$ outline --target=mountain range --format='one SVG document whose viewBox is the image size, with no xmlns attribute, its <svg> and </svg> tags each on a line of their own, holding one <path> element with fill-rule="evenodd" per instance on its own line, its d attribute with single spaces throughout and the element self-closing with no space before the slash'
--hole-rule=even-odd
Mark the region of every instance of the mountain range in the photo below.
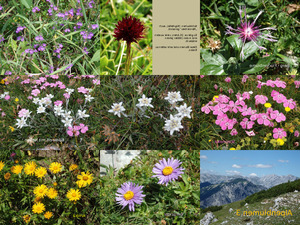
<svg viewBox="0 0 300 225">
<path fill-rule="evenodd" d="M 299 179 L 298 177 L 292 175 L 280 176 L 275 174 L 263 176 L 264 177 L 252 176 L 246 177 L 238 175 L 230 176 L 226 176 L 204 173 L 202 173 L 200 177 L 200 202 L 201 208 L 205 208 L 211 206 L 219 206 L 241 200 L 259 191 L 268 189 L 279 184 L 285 183 L 289 181 L 293 181 Z"/>
</svg>

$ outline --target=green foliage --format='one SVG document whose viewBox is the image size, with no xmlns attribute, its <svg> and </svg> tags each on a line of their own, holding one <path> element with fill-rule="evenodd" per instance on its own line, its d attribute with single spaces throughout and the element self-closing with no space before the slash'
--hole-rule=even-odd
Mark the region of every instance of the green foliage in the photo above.
<svg viewBox="0 0 300 225">
<path fill-rule="evenodd" d="M 261 201 L 264 199 L 266 199 L 279 196 L 280 195 L 290 192 L 292 192 L 296 190 L 300 191 L 300 180 L 296 180 L 296 181 L 285 183 L 275 186 L 267 190 L 263 190 L 245 198 L 245 202 L 248 203 L 253 203 Z"/>
</svg>

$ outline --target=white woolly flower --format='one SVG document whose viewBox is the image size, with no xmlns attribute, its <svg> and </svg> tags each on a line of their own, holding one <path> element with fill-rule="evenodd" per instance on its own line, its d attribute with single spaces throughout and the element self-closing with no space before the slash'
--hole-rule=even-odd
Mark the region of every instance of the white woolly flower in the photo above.
<svg viewBox="0 0 300 225">
<path fill-rule="evenodd" d="M 186 117 L 191 118 L 190 114 L 192 111 L 191 106 L 189 107 L 188 108 L 185 102 L 184 105 L 179 106 L 181 107 L 176 107 L 176 108 L 178 112 L 178 114 L 174 115 L 181 118 Z"/>
<path fill-rule="evenodd" d="M 66 91 L 70 96 L 72 92 L 73 94 L 74 90 L 75 89 L 70 89 L 68 88 L 64 90 Z"/>
<path fill-rule="evenodd" d="M 179 131 L 182 127 L 183 129 L 183 127 L 181 123 L 181 118 L 175 116 L 174 118 L 173 115 L 170 115 L 170 120 L 166 120 L 165 123 L 164 129 L 170 132 L 170 135 L 173 135 L 174 131 Z"/>
<path fill-rule="evenodd" d="M 89 117 L 89 115 L 85 113 L 86 111 L 87 110 L 80 111 L 82 110 L 78 110 L 77 114 L 79 118 L 84 118 L 82 119 Z"/>
<path fill-rule="evenodd" d="M 21 119 L 17 119 L 17 124 L 16 122 L 17 128 L 21 128 L 25 126 L 27 126 L 26 121 L 26 120 L 23 116 Z"/>
<path fill-rule="evenodd" d="M 163 99 L 170 101 L 168 102 L 171 104 L 173 104 L 179 101 L 183 101 L 183 99 L 181 97 L 180 91 L 176 92 L 168 92 L 168 96 Z"/>
<path fill-rule="evenodd" d="M 51 105 L 52 102 L 50 98 L 45 97 L 40 100 L 40 104 L 42 104 L 47 105 L 45 106 Z"/>
<path fill-rule="evenodd" d="M 69 117 L 65 117 L 67 118 L 61 120 L 62 123 L 64 123 L 64 126 L 67 127 L 72 127 L 72 125 L 73 119 Z"/>
<path fill-rule="evenodd" d="M 42 105 L 40 105 L 37 110 L 37 113 L 45 113 L 45 109 L 47 109 Z"/>
<path fill-rule="evenodd" d="M 57 105 L 59 106 L 55 105 L 54 108 L 54 113 L 59 116 L 63 115 L 64 113 L 64 111 L 61 105 Z"/>
<path fill-rule="evenodd" d="M 90 102 L 95 98 L 90 95 L 84 95 L 87 102 Z"/>
<path fill-rule="evenodd" d="M 118 103 L 113 103 L 112 107 L 111 105 L 112 109 L 111 109 L 107 112 L 113 113 L 119 117 L 121 117 L 121 112 L 125 117 L 126 115 L 122 112 L 126 110 L 125 109 L 122 105 L 124 103 L 122 102 Z"/>
<path fill-rule="evenodd" d="M 40 104 L 40 99 L 38 98 L 33 98 L 33 103 L 36 104 Z"/>
<path fill-rule="evenodd" d="M 153 105 L 151 105 L 152 98 L 148 98 L 143 94 L 142 98 L 138 99 L 139 103 L 135 106 L 141 107 L 144 106 L 148 106 L 152 108 L 153 108 Z"/>
</svg>

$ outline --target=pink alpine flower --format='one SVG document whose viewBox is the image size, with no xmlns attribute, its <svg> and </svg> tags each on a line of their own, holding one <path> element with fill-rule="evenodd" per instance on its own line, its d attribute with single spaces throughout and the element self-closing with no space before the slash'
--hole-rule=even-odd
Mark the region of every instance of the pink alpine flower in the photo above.
<svg viewBox="0 0 300 225">
<path fill-rule="evenodd" d="M 269 114 L 271 119 L 276 120 L 277 123 L 278 121 L 278 123 L 286 120 L 286 118 L 284 114 L 279 112 L 278 110 L 273 110 L 275 111 L 271 111 Z"/>
<path fill-rule="evenodd" d="M 66 99 L 69 99 L 70 98 L 70 94 L 66 93 L 63 94 Z"/>
<path fill-rule="evenodd" d="M 79 133 L 80 129 L 80 126 L 75 126 L 73 127 L 68 127 L 68 129 L 67 134 L 71 137 L 75 136 L 79 136 L 80 132 Z"/>
<path fill-rule="evenodd" d="M 244 75 L 242 79 L 242 83 L 246 83 L 248 78 L 250 78 L 246 75 Z"/>
<path fill-rule="evenodd" d="M 89 93 L 89 92 L 86 88 L 82 86 L 83 87 L 78 88 L 78 92 L 85 94 Z"/>
<path fill-rule="evenodd" d="M 231 82 L 231 78 L 230 77 L 226 77 L 225 80 L 225 82 L 230 83 Z"/>
<path fill-rule="evenodd" d="M 86 133 L 88 130 L 88 126 L 85 126 L 85 125 L 81 123 L 79 127 L 81 130 L 80 129 L 81 133 Z"/>
<path fill-rule="evenodd" d="M 234 121 L 229 119 L 225 122 L 225 121 L 221 123 L 220 124 L 222 130 L 227 130 L 225 129 L 231 130 L 232 129 L 234 125 Z"/>
<path fill-rule="evenodd" d="M 255 26 L 255 23 L 258 18 L 263 12 L 264 11 L 260 11 L 253 22 L 252 23 L 248 22 L 247 21 L 246 7 L 244 5 L 244 13 L 245 21 L 243 21 L 242 14 L 242 10 L 240 7 L 239 11 L 241 23 L 240 26 L 235 29 L 228 25 L 227 24 L 226 30 L 227 28 L 226 34 L 233 35 L 234 35 L 238 34 L 243 43 L 241 51 L 240 56 L 242 60 L 243 61 L 245 57 L 244 52 L 244 47 L 247 40 L 249 41 L 253 41 L 253 42 L 261 51 L 262 49 L 266 50 L 266 48 L 258 45 L 257 42 L 259 38 L 261 38 L 272 42 L 276 42 L 277 40 L 269 33 L 262 33 L 263 31 L 268 30 L 275 30 L 277 29 L 273 27 L 259 28 L 259 26 Z"/>
<path fill-rule="evenodd" d="M 219 124 L 224 123 L 228 121 L 229 119 L 227 115 L 225 114 L 221 114 L 223 115 L 219 115 L 217 116 L 217 120 L 214 122 L 218 125 L 221 125 Z"/>
<path fill-rule="evenodd" d="M 216 90 L 218 89 L 218 85 L 216 83 L 214 86 L 215 91 Z"/>
<path fill-rule="evenodd" d="M 249 101 L 250 97 L 250 93 L 249 92 L 245 92 L 242 94 L 243 100 L 248 99 Z"/>
<path fill-rule="evenodd" d="M 245 131 L 248 136 L 255 136 L 255 134 L 253 130 L 251 131 Z"/>
<path fill-rule="evenodd" d="M 298 89 L 300 86 L 300 81 L 294 81 L 295 87 L 296 88 Z"/>
<path fill-rule="evenodd" d="M 207 104 L 201 108 L 201 111 L 205 113 L 205 114 L 209 114 L 212 109 L 212 105 L 211 107 L 209 102 L 208 104 Z"/>
<path fill-rule="evenodd" d="M 231 89 L 228 89 L 228 93 L 231 94 L 234 92 L 233 89 L 229 88 Z"/>
<path fill-rule="evenodd" d="M 299 131 L 297 129 L 294 133 L 295 138 L 296 137 L 299 137 Z"/>
<path fill-rule="evenodd" d="M 290 109 L 294 109 L 296 107 L 296 103 L 297 102 L 293 101 L 293 99 L 288 99 L 290 100 L 286 100 L 283 104 L 284 107 L 289 107 Z"/>
<path fill-rule="evenodd" d="M 261 104 L 265 104 L 268 100 L 267 96 L 261 95 L 256 95 L 255 98 L 256 101 L 255 102 L 256 105 Z"/>
<path fill-rule="evenodd" d="M 283 130 L 285 129 L 279 128 L 274 128 L 273 131 L 273 138 L 276 139 L 281 138 L 282 140 L 282 138 L 287 136 L 287 133 Z"/>
<path fill-rule="evenodd" d="M 59 106 L 63 104 L 63 101 L 57 100 L 59 101 L 55 101 L 54 104 L 54 105 Z"/>
<path fill-rule="evenodd" d="M 257 75 L 257 79 L 260 80 L 262 79 L 262 75 Z"/>
<path fill-rule="evenodd" d="M 269 126 L 270 124 L 270 117 L 265 113 L 260 113 L 259 115 L 258 113 L 257 122 L 257 123 L 261 125 L 262 124 L 266 125 L 264 126 Z"/>
<path fill-rule="evenodd" d="M 232 129 L 230 133 L 231 135 L 232 136 L 236 136 L 238 133 L 236 129 Z"/>
<path fill-rule="evenodd" d="M 241 125 L 243 129 L 252 129 L 254 124 L 254 122 L 253 121 L 249 121 L 249 119 L 248 118 L 244 118 L 240 124 Z"/>
</svg>

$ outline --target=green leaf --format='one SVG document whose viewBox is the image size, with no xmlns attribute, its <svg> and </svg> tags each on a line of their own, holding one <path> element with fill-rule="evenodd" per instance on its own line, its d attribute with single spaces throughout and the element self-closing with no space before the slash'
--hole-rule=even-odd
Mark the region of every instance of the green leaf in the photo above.
<svg viewBox="0 0 300 225">
<path fill-rule="evenodd" d="M 204 49 L 201 49 L 200 51 L 200 55 L 204 61 L 208 64 L 221 65 L 225 64 L 227 61 L 224 57 L 224 56 L 218 53 L 214 54 L 208 50 Z"/>
<path fill-rule="evenodd" d="M 17 44 L 15 40 L 11 38 L 10 41 L 10 46 L 15 52 L 17 48 Z"/>
<path fill-rule="evenodd" d="M 107 56 L 102 56 L 100 59 L 100 68 L 105 68 L 108 64 L 108 60 Z"/>
<path fill-rule="evenodd" d="M 269 66 L 270 63 L 273 59 L 274 58 L 270 56 L 270 57 L 261 58 L 256 64 L 250 64 L 249 66 L 247 62 L 247 66 L 244 67 L 245 68 L 250 68 L 248 67 L 252 68 L 245 71 L 241 72 L 244 74 L 253 74 L 257 73 L 261 71 L 266 67 Z M 243 64 L 241 65 L 243 68 Z"/>
<path fill-rule="evenodd" d="M 21 2 L 25 7 L 29 9 L 33 6 L 32 1 L 33 0 L 21 0 Z"/>
<path fill-rule="evenodd" d="M 277 53 L 277 57 L 278 56 L 285 62 L 291 66 L 296 66 L 293 60 L 290 58 L 284 55 Z"/>
<path fill-rule="evenodd" d="M 246 59 L 259 50 L 259 48 L 255 45 L 253 41 L 246 43 L 244 47 L 243 48 L 244 56 L 244 60 Z"/>
<path fill-rule="evenodd" d="M 224 70 L 223 65 L 216 65 L 208 64 L 210 65 L 206 65 L 200 70 L 200 74 L 203 75 L 226 75 L 225 71 Z"/>
<path fill-rule="evenodd" d="M 100 50 L 99 50 L 95 52 L 95 55 L 94 53 L 92 60 L 91 58 L 91 63 L 96 61 L 100 61 Z"/>
<path fill-rule="evenodd" d="M 233 48 L 234 49 L 237 51 L 241 51 L 240 50 L 242 46 L 242 41 L 239 37 L 239 35 L 231 35 L 231 36 L 227 38 L 227 40 L 229 43 Z"/>
</svg>

